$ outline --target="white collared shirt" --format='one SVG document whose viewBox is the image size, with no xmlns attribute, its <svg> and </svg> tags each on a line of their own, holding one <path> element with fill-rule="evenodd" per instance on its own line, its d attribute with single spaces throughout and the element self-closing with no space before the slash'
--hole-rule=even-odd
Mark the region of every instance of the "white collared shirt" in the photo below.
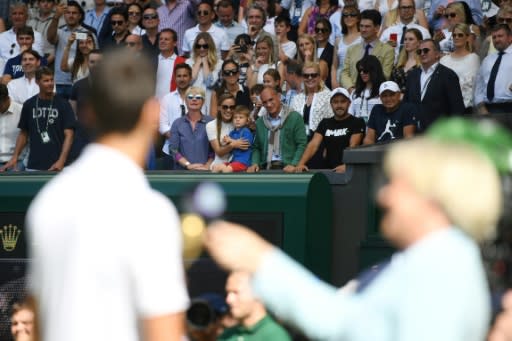
<svg viewBox="0 0 512 341">
<path fill-rule="evenodd" d="M 14 152 L 17 137 L 19 133 L 18 123 L 21 115 L 22 106 L 18 103 L 12 100 L 8 109 L 5 113 L 0 113 L 0 162 L 6 162 L 10 160 Z"/>
<path fill-rule="evenodd" d="M 483 102 L 488 103 L 508 103 L 512 102 L 512 80 L 511 76 L 512 66 L 512 43 L 508 48 L 504 50 L 505 54 L 502 57 L 495 82 L 495 94 L 493 99 L 491 102 L 487 97 L 487 89 L 488 83 L 492 69 L 498 57 L 498 51 L 487 56 L 481 63 L 479 71 L 477 75 L 474 96 L 474 104 L 477 105 Z"/>
<path fill-rule="evenodd" d="M 0 33 L 0 59 L 2 59 L 6 62 L 7 60 L 20 54 L 20 47 L 16 39 L 16 34 L 12 28 L 4 32 Z M 44 51 L 43 50 L 43 42 L 42 35 L 38 31 L 34 31 L 34 42 L 32 48 L 36 51 L 42 56 Z"/>
<path fill-rule="evenodd" d="M 221 51 L 228 51 L 230 48 L 229 40 L 226 32 L 222 29 L 212 23 L 210 27 L 206 32 L 210 34 L 216 46 L 217 53 L 220 58 L 221 55 Z M 199 28 L 199 23 L 197 25 L 185 31 L 185 32 L 182 44 L 182 50 L 184 54 L 190 54 L 193 49 L 194 42 L 198 34 L 202 32 Z"/>
<path fill-rule="evenodd" d="M 158 56 L 158 62 L 156 84 L 156 98 L 160 99 L 170 92 L 171 84 L 172 77 L 174 69 L 174 64 L 177 57 L 174 52 L 170 57 L 165 57 L 160 54 Z"/>
<path fill-rule="evenodd" d="M 39 87 L 36 82 L 35 78 L 29 79 L 24 76 L 10 81 L 7 86 L 8 88 L 9 94 L 12 100 L 22 105 L 26 100 L 34 96 L 39 93 Z"/>
<path fill-rule="evenodd" d="M 420 77 L 421 98 L 422 100 L 426 91 L 429 83 L 433 74 L 439 63 L 440 62 L 435 62 L 431 67 L 426 70 L 422 67 L 422 71 Z"/>
<path fill-rule="evenodd" d="M 181 106 L 184 106 L 184 112 L 186 113 L 187 110 L 185 100 L 182 99 L 178 89 L 165 95 L 160 101 L 160 118 L 159 131 L 162 135 L 170 131 L 173 123 L 176 119 L 182 116 L 182 111 Z M 169 140 L 166 138 L 162 151 L 168 155 L 170 155 L 169 146 Z"/>
</svg>

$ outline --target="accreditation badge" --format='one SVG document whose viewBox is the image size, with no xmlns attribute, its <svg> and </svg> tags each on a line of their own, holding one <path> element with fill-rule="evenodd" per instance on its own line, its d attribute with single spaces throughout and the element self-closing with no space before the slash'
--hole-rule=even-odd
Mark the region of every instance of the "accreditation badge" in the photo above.
<svg viewBox="0 0 512 341">
<path fill-rule="evenodd" d="M 44 131 L 40 133 L 42 142 L 45 144 L 49 143 L 50 142 L 50 138 L 47 132 L 48 131 Z"/>
</svg>

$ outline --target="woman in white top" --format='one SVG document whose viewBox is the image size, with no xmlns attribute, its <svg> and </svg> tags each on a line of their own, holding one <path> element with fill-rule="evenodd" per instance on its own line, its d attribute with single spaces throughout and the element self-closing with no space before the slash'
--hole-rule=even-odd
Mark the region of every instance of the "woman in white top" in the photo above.
<svg viewBox="0 0 512 341">
<path fill-rule="evenodd" d="M 348 5 L 343 8 L 341 18 L 342 36 L 337 39 L 335 45 L 337 48 L 337 58 L 338 62 L 337 69 L 337 75 L 336 80 L 340 80 L 341 73 L 344 65 L 344 61 L 348 48 L 353 45 L 360 43 L 362 40 L 359 30 L 360 16 L 360 11 L 356 5 Z"/>
<path fill-rule="evenodd" d="M 67 44 L 64 49 L 60 67 L 63 72 L 71 72 L 73 83 L 89 75 L 89 68 L 88 61 L 90 52 L 97 48 L 93 34 L 88 31 L 86 39 L 80 40 L 76 39 L 76 33 L 71 33 L 68 39 Z M 70 53 L 71 45 L 76 41 L 77 41 L 76 53 L 74 57 L 70 57 Z"/>
<path fill-rule="evenodd" d="M 217 81 L 219 77 L 219 72 L 223 62 L 218 58 L 215 44 L 209 33 L 205 32 L 200 32 L 196 38 L 192 50 L 191 58 L 187 59 L 186 63 L 192 67 L 192 86 L 203 88 L 205 91 L 206 97 L 204 103 L 204 111 L 207 115 L 214 116 L 215 114 L 210 106 L 212 94 Z"/>
<path fill-rule="evenodd" d="M 219 101 L 217 118 L 211 121 L 206 124 L 206 132 L 211 146 L 215 153 L 215 157 L 210 167 L 211 170 L 214 165 L 228 162 L 231 155 L 232 146 L 228 145 L 223 142 L 223 137 L 228 135 L 233 129 L 232 119 L 234 110 L 236 105 L 234 96 L 228 92 L 219 96 Z"/>
<path fill-rule="evenodd" d="M 477 54 L 473 52 L 473 48 L 470 42 L 470 37 L 471 33 L 468 25 L 461 23 L 454 25 L 452 34 L 454 49 L 452 53 L 441 58 L 440 63 L 452 69 L 458 76 L 460 84 L 467 115 L 472 113 L 473 99 L 473 90 L 476 77 L 480 64 L 480 60 Z"/>
<path fill-rule="evenodd" d="M 257 84 L 263 84 L 263 76 L 266 71 L 270 68 L 278 69 L 277 57 L 274 53 L 273 46 L 273 42 L 271 36 L 265 35 L 260 37 L 256 43 L 256 49 L 255 61 L 251 63 L 251 67 L 248 68 L 247 73 L 247 82 L 249 90 L 253 86 Z"/>
<path fill-rule="evenodd" d="M 353 116 L 363 118 L 367 124 L 371 112 L 375 104 L 382 104 L 379 95 L 379 86 L 386 80 L 379 60 L 374 55 L 368 55 L 356 63 L 356 67 L 358 71 L 355 88 L 352 94 L 352 101 L 349 111 Z"/>
<path fill-rule="evenodd" d="M 313 137 L 313 133 L 317 128 L 319 123 L 325 118 L 329 118 L 334 116 L 330 103 L 330 91 L 325 85 L 320 76 L 320 68 L 318 63 L 306 62 L 302 69 L 302 74 L 304 81 L 304 92 L 300 93 L 293 97 L 290 106 L 291 110 L 299 112 L 303 117 L 306 134 L 308 137 L 308 141 Z M 325 168 L 322 155 L 324 148 L 320 147 L 316 155 L 312 157 L 308 163 L 308 168 L 318 169 Z"/>
<path fill-rule="evenodd" d="M 129 26 L 128 29 L 131 33 L 132 34 L 141 36 L 145 33 L 145 29 L 141 28 L 142 22 L 142 8 L 139 4 L 135 3 L 133 3 L 128 6 L 128 22 Z"/>
</svg>

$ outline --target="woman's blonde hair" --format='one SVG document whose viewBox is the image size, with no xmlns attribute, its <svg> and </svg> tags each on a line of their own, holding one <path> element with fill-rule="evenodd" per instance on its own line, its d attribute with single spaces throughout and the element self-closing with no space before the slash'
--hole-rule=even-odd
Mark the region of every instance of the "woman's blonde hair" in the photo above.
<svg viewBox="0 0 512 341">
<path fill-rule="evenodd" d="M 218 59 L 215 42 L 213 40 L 211 36 L 208 32 L 200 32 L 194 41 L 192 57 L 195 61 L 195 57 L 198 53 L 198 51 L 196 47 L 196 45 L 202 38 L 208 45 L 208 50 L 207 59 L 210 70 L 213 70 L 217 64 Z"/>
<path fill-rule="evenodd" d="M 318 60 L 316 52 L 316 41 L 314 37 L 312 35 L 308 34 L 302 34 L 298 37 L 297 42 L 297 46 L 298 46 L 301 39 L 309 40 L 308 41 L 312 43 L 313 49 L 313 62 L 317 62 Z M 298 47 L 297 59 L 299 63 L 304 64 L 305 62 L 304 57 L 301 52 L 299 48 Z"/>
<path fill-rule="evenodd" d="M 470 26 L 464 23 L 457 23 L 459 24 L 455 24 L 452 31 L 452 35 L 455 31 L 455 30 L 459 30 L 467 36 L 466 42 L 465 45 L 466 50 L 470 52 L 474 52 L 474 48 L 469 38 L 471 34 L 470 27 Z"/>
<path fill-rule="evenodd" d="M 320 77 L 321 72 L 320 69 L 319 63 L 311 62 L 305 62 L 302 68 L 302 72 L 304 75 L 304 70 L 309 68 L 313 68 L 318 75 L 318 76 L 320 79 L 319 85 L 315 92 L 318 92 L 324 89 L 325 88 L 325 84 L 323 80 Z M 307 92 L 306 88 L 305 91 Z"/>
<path fill-rule="evenodd" d="M 384 171 L 389 177 L 403 173 L 416 192 L 424 197 L 432 200 L 441 208 L 452 223 L 477 241 L 482 241 L 491 238 L 495 235 L 496 227 L 501 214 L 503 203 L 500 178 L 496 168 L 486 156 L 467 144 L 459 143 L 445 143 L 426 138 L 417 138 L 413 140 L 396 143 L 389 150 L 385 157 L 383 165 Z"/>
<path fill-rule="evenodd" d="M 400 52 L 398 57 L 396 66 L 397 68 L 404 67 L 407 61 L 408 57 L 408 52 L 404 49 L 406 48 L 402 48 Z M 410 33 L 412 33 L 418 40 L 420 43 L 423 39 L 422 32 L 415 28 L 410 28 L 406 30 L 405 34 Z M 421 65 L 419 57 L 414 50 L 416 65 Z"/>
<path fill-rule="evenodd" d="M 274 51 L 274 43 L 272 39 L 269 35 L 262 35 L 257 41 L 255 45 L 255 48 L 257 48 L 257 45 L 261 43 L 265 43 L 268 47 L 270 51 L 269 54 L 269 59 L 268 64 L 272 65 L 273 64 L 277 63 L 277 58 L 276 51 Z"/>
<path fill-rule="evenodd" d="M 203 95 L 203 103 L 205 100 L 205 91 L 203 88 L 195 86 L 190 86 L 186 92 L 187 97 L 190 94 L 200 94 L 202 97 Z"/>
</svg>

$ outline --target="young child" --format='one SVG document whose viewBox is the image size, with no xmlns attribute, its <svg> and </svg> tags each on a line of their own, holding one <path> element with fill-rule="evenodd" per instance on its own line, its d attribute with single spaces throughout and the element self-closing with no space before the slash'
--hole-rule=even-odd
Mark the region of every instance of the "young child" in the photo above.
<svg viewBox="0 0 512 341">
<path fill-rule="evenodd" d="M 291 22 L 289 16 L 277 16 L 274 22 L 275 33 L 279 43 L 279 60 L 284 63 L 286 61 L 294 59 L 297 52 L 297 47 L 295 42 L 288 40 L 287 35 L 291 28 Z"/>
<path fill-rule="evenodd" d="M 263 76 L 263 85 L 266 87 L 270 87 L 275 88 L 280 94 L 281 90 L 281 77 L 278 71 L 278 70 L 271 68 L 266 71 Z"/>
<path fill-rule="evenodd" d="M 259 118 L 261 109 L 262 109 L 262 103 L 260 97 L 260 95 L 264 87 L 262 84 L 257 84 L 250 88 L 250 98 L 253 105 L 253 107 L 250 114 L 249 127 L 254 132 L 256 128 L 255 123 L 258 118 Z"/>
<path fill-rule="evenodd" d="M 216 165 L 212 168 L 212 172 L 220 172 L 224 173 L 239 172 L 245 171 L 251 164 L 253 134 L 247 126 L 249 122 L 250 111 L 247 107 L 240 105 L 235 108 L 233 116 L 233 121 L 234 129 L 229 134 L 229 136 L 225 136 L 223 139 L 225 143 L 229 144 L 234 140 L 245 139 L 251 144 L 247 150 L 237 149 L 236 148 L 232 150 L 232 157 L 229 163 L 220 164 Z"/>
</svg>

